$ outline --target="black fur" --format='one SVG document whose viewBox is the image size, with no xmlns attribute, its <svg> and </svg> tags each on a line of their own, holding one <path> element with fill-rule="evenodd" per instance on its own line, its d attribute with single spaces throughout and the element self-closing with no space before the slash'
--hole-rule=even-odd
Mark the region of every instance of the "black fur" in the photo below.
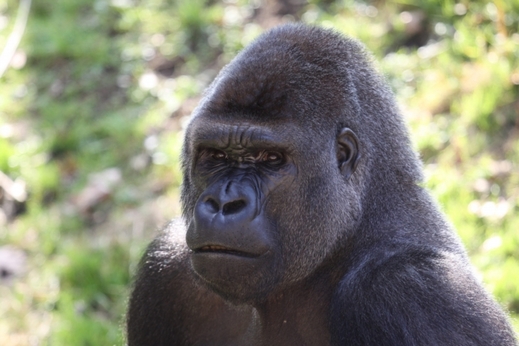
<svg viewBox="0 0 519 346">
<path fill-rule="evenodd" d="M 459 240 L 422 185 L 421 164 L 411 147 L 408 135 L 389 88 L 374 70 L 369 57 L 359 43 L 328 30 L 290 24 L 266 33 L 244 50 L 219 75 L 207 91 L 187 131 L 184 144 L 182 201 L 185 226 L 171 224 L 151 245 L 143 258 L 130 303 L 128 318 L 128 342 L 130 346 L 169 345 L 518 345 L 505 315 L 477 281 Z"/>
</svg>

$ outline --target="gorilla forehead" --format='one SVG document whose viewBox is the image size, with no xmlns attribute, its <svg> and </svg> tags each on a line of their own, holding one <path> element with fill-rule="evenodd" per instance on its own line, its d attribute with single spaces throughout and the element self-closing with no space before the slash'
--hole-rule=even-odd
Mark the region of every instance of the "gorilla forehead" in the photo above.
<svg viewBox="0 0 519 346">
<path fill-rule="evenodd" d="M 192 142 L 197 144 L 200 147 L 208 147 L 224 149 L 231 147 L 236 149 L 243 148 L 282 149 L 288 152 L 291 151 L 295 144 L 293 140 L 286 136 L 290 133 L 296 133 L 297 127 L 283 120 L 276 122 L 275 129 L 267 124 L 259 126 L 245 122 L 207 122 L 203 114 L 193 121 L 191 132 Z"/>
<path fill-rule="evenodd" d="M 270 118 L 288 118 L 293 119 L 314 117 L 322 113 L 333 113 L 341 105 L 345 105 L 348 78 L 344 63 L 346 58 L 344 45 L 350 42 L 342 36 L 337 40 L 338 35 L 331 31 L 325 31 L 298 25 L 290 25 L 274 29 L 263 35 L 239 54 L 221 73 L 209 90 L 204 106 L 211 114 L 225 113 L 226 118 L 235 114 L 242 117 L 247 116 L 256 120 L 266 117 Z M 329 114 L 326 119 L 335 118 Z"/>
</svg>

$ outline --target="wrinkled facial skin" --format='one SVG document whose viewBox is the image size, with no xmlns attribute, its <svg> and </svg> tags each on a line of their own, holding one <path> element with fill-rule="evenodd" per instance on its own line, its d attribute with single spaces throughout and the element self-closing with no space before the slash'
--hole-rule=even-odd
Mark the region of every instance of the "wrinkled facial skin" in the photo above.
<svg viewBox="0 0 519 346">
<path fill-rule="evenodd" d="M 193 216 L 189 224 L 186 240 L 189 247 L 192 251 L 191 259 L 194 270 L 213 290 L 232 301 L 246 301 L 265 296 L 280 279 L 283 272 L 280 254 L 283 250 L 279 241 L 279 232 L 274 213 L 269 212 L 270 200 L 282 187 L 291 185 L 296 177 L 297 168 L 290 154 L 290 147 L 286 141 L 266 129 L 259 127 L 232 125 L 224 125 L 206 126 L 211 120 L 198 118 L 193 125 L 196 129 L 198 120 L 206 125 L 197 129 L 194 140 L 192 169 L 194 181 L 201 191 L 195 204 Z"/>
<path fill-rule="evenodd" d="M 337 142 L 334 134 L 321 142 L 301 135 L 302 128 L 287 121 L 276 121 L 254 124 L 246 120 L 223 121 L 201 114 L 194 119 L 188 130 L 191 141 L 187 143 L 189 156 L 184 195 L 188 191 L 192 199 L 183 198 L 193 208 L 185 208 L 188 227 L 186 239 L 191 252 L 191 262 L 194 270 L 207 286 L 226 299 L 234 303 L 261 302 L 275 289 L 281 290 L 287 285 L 307 277 L 331 252 L 343 226 L 344 210 L 353 209 L 346 203 L 337 203 L 345 193 L 340 183 L 330 185 L 330 181 L 341 181 L 355 169 L 357 148 L 350 143 L 357 141 L 351 130 L 340 132 L 341 139 Z M 311 147 L 312 140 L 322 154 L 313 160 L 308 160 L 308 153 L 317 150 Z M 322 194 L 328 196 L 329 205 L 319 198 Z M 336 217 L 322 218 L 331 211 Z M 293 133 L 299 133 L 298 140 L 294 139 Z"/>
</svg>

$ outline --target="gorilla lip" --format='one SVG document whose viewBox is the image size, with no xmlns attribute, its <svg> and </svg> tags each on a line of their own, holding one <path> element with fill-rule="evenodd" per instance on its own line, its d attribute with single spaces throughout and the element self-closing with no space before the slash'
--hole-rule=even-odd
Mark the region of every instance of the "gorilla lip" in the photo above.
<svg viewBox="0 0 519 346">
<path fill-rule="evenodd" d="M 246 257 L 253 258 L 261 256 L 261 254 L 257 254 L 245 252 L 225 247 L 226 246 L 216 245 L 206 245 L 199 248 L 195 249 L 194 248 L 194 253 L 197 254 L 211 254 L 209 253 L 225 254 L 243 257 Z"/>
</svg>

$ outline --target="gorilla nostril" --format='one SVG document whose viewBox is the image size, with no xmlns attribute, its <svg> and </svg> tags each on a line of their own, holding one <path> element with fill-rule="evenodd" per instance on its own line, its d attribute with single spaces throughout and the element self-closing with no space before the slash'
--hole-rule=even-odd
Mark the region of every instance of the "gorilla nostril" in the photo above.
<svg viewBox="0 0 519 346">
<path fill-rule="evenodd" d="M 224 215 L 233 214 L 238 212 L 246 206 L 246 204 L 244 200 L 237 200 L 225 204 L 222 212 Z"/>
<path fill-rule="evenodd" d="M 206 206 L 207 206 L 209 211 L 212 213 L 217 213 L 219 210 L 219 205 L 214 199 L 210 198 L 208 198 L 205 202 Z"/>
</svg>

